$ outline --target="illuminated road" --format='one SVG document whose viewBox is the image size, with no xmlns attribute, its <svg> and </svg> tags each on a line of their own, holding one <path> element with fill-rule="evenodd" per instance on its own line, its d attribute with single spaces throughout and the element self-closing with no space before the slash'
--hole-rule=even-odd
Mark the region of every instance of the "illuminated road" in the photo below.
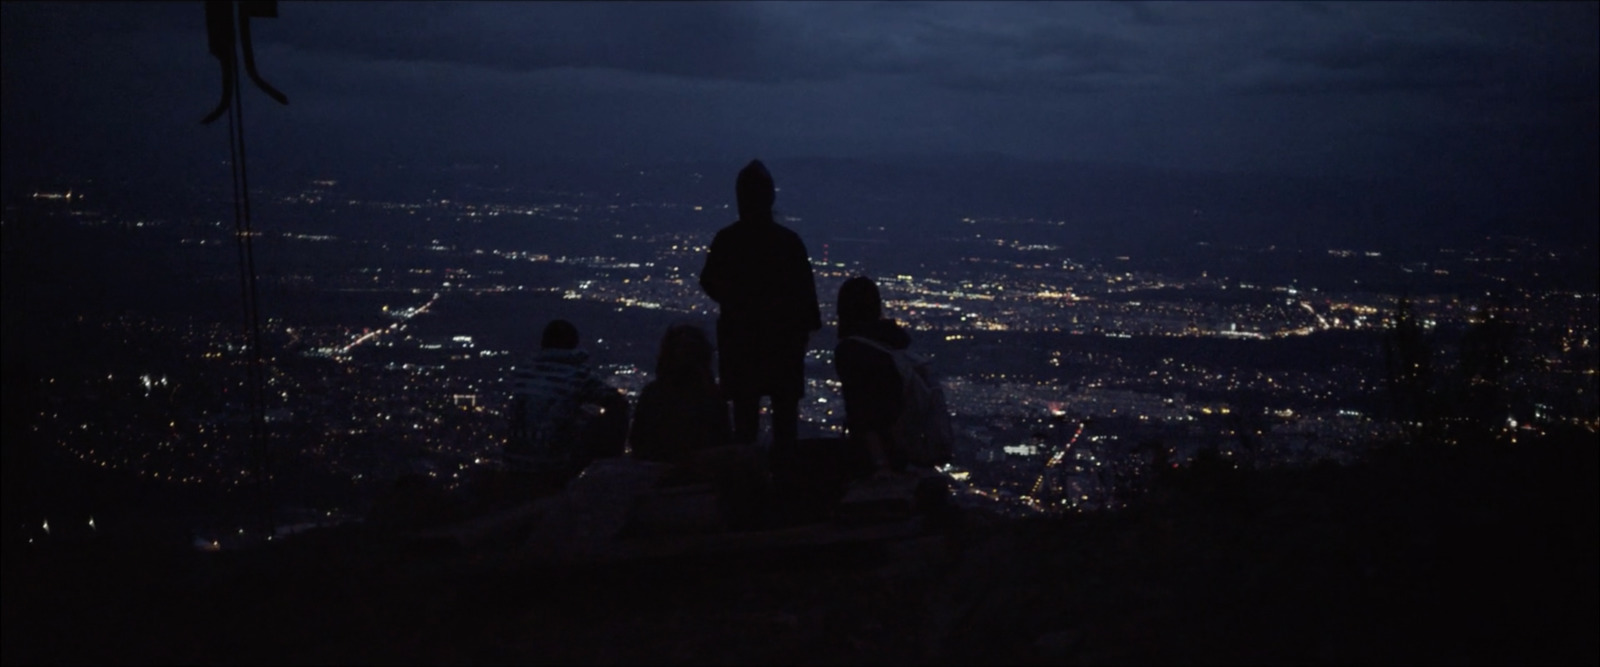
<svg viewBox="0 0 1600 667">
<path fill-rule="evenodd" d="M 1075 444 L 1082 434 L 1087 421 L 1085 420 L 1079 422 L 1074 434 L 1064 446 L 1053 455 L 1039 475 L 1029 494 L 1030 497 L 1037 498 L 1044 481 L 1049 472 L 1063 461 L 1066 454 Z"/>
<path fill-rule="evenodd" d="M 435 293 L 427 303 L 399 314 L 400 321 L 393 323 L 388 326 L 367 332 L 357 337 L 338 351 L 338 355 L 347 355 L 355 348 L 387 332 L 397 332 L 404 329 L 404 323 L 417 315 L 425 312 L 440 299 L 440 293 Z"/>
</svg>

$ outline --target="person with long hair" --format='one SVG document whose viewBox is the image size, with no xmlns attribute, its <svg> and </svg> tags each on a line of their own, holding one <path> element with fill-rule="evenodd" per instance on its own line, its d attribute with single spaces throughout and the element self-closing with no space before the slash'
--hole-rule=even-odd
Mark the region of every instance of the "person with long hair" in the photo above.
<svg viewBox="0 0 1600 667">
<path fill-rule="evenodd" d="M 731 438 L 727 406 L 712 371 L 713 347 L 705 332 L 697 326 L 682 324 L 670 327 L 662 339 L 653 380 L 643 388 L 636 407 L 630 437 L 633 457 L 642 459 L 683 465 L 697 452 L 729 444 Z"/>
</svg>

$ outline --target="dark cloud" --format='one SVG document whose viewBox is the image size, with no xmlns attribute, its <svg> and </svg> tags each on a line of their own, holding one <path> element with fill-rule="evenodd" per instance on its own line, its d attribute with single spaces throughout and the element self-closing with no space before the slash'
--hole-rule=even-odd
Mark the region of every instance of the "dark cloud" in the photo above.
<svg viewBox="0 0 1600 667">
<path fill-rule="evenodd" d="M 890 3 L 881 5 L 732 3 L 426 4 L 318 3 L 284 7 L 284 19 L 296 21 L 294 30 L 275 31 L 269 25 L 258 32 L 263 40 L 315 53 L 360 60 L 451 64 L 518 72 L 566 68 L 603 70 L 760 84 L 836 80 L 858 74 L 898 74 L 963 89 L 999 91 L 1011 86 L 1071 89 L 1103 89 L 1139 47 L 1126 38 L 1076 27 L 1060 16 L 1043 23 L 990 20 L 986 25 L 969 21 L 973 7 Z"/>
<path fill-rule="evenodd" d="M 294 30 L 261 33 L 265 39 L 312 52 L 371 60 L 444 63 L 520 72 L 560 68 L 605 69 L 682 77 L 765 83 L 777 83 L 836 76 L 850 55 L 831 48 L 838 44 L 800 42 L 802 35 L 779 23 L 759 5 L 726 3 L 661 4 L 657 3 L 368 3 L 362 2 L 285 6 L 283 16 L 296 21 Z"/>
<path fill-rule="evenodd" d="M 1426 92 L 1490 86 L 1503 70 L 1503 62 L 1493 50 L 1482 44 L 1457 41 L 1432 43 L 1368 37 L 1334 43 L 1293 45 L 1271 49 L 1266 55 L 1273 60 L 1263 70 L 1266 75 L 1242 83 L 1237 90 L 1248 93 L 1342 94 L 1392 92 Z"/>
<path fill-rule="evenodd" d="M 1392 38 L 1369 38 L 1361 40 L 1317 45 L 1273 49 L 1271 54 L 1289 62 L 1300 63 L 1331 71 L 1369 72 L 1374 71 L 1399 72 L 1415 72 L 1418 79 L 1438 79 L 1450 85 L 1472 80 L 1472 75 L 1484 73 L 1495 65 L 1495 54 L 1482 44 L 1463 41 L 1445 42 L 1410 42 Z"/>
<path fill-rule="evenodd" d="M 1175 1 L 1130 0 L 1114 3 L 1128 14 L 1128 18 L 1136 25 L 1145 27 L 1194 26 L 1213 24 L 1226 20 L 1224 15 L 1203 3 Z M 1293 4 L 1308 6 L 1321 4 L 1312 2 L 1295 3 Z M 1316 11 L 1326 11 L 1319 8 Z"/>
<path fill-rule="evenodd" d="M 246 91 L 253 127 L 276 148 L 320 156 L 406 149 L 422 154 L 674 157 L 691 153 L 864 155 L 983 152 L 1233 170 L 1306 168 L 1351 173 L 1427 168 L 1430 162 L 1483 157 L 1481 146 L 1495 146 L 1505 163 L 1536 164 L 1555 136 L 1591 137 L 1600 94 L 1599 4 L 1421 3 L 669 3 L 282 3 L 278 18 L 255 25 L 261 72 L 292 99 L 290 107 L 274 107 L 253 90 Z M 216 64 L 206 51 L 202 3 L 6 3 L 3 10 L 6 158 L 99 154 L 119 145 L 142 154 L 183 153 L 217 134 L 195 124 L 220 92 Z"/>
<path fill-rule="evenodd" d="M 1362 38 L 1274 47 L 1266 52 L 1267 60 L 1258 77 L 1241 82 L 1236 89 L 1246 93 L 1335 94 L 1401 92 L 1435 93 L 1478 92 L 1487 94 L 1552 82 L 1581 83 L 1583 74 L 1579 61 L 1540 62 L 1540 55 L 1516 51 L 1482 40 L 1409 40 L 1369 36 Z"/>
<path fill-rule="evenodd" d="M 948 24 L 928 24 L 915 34 L 910 44 L 897 52 L 875 51 L 862 66 L 872 71 L 920 76 L 934 83 L 966 91 L 1028 95 L 1044 92 L 1097 92 L 1111 90 L 1130 82 L 1124 78 L 1130 61 L 1142 55 L 1142 49 L 1129 39 L 1053 22 L 1006 31 Z"/>
</svg>

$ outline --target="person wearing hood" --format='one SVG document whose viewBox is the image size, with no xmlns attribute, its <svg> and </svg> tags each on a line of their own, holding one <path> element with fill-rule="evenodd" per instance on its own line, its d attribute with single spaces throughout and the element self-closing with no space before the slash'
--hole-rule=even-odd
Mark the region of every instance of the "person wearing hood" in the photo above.
<svg viewBox="0 0 1600 667">
<path fill-rule="evenodd" d="M 902 380 L 894 360 L 886 350 L 901 350 L 909 347 L 911 340 L 906 331 L 892 319 L 883 317 L 879 289 L 870 278 L 859 276 L 848 280 L 840 287 L 837 304 L 839 342 L 836 346 L 834 359 L 845 407 L 845 430 L 853 452 L 869 456 L 872 468 L 880 471 L 902 469 L 907 463 L 904 451 L 894 442 L 892 427 L 905 409 Z"/>
<path fill-rule="evenodd" d="M 766 167 L 759 160 L 750 162 L 736 178 L 739 219 L 716 233 L 698 281 L 704 292 L 720 306 L 717 324 L 718 368 L 724 393 L 733 405 L 733 436 L 735 444 L 754 444 L 757 435 L 761 396 L 770 397 L 773 444 L 780 447 L 795 443 L 798 431 L 799 403 L 804 393 L 804 359 L 811 333 L 822 326 L 809 254 L 798 234 L 777 222 L 773 212 L 776 188 Z"/>
<path fill-rule="evenodd" d="M 508 469 L 541 474 L 560 484 L 574 476 L 596 458 L 622 455 L 627 429 L 627 400 L 620 390 L 609 386 L 588 365 L 588 353 L 580 348 L 578 332 L 570 322 L 558 319 L 550 322 L 543 331 L 540 350 L 528 363 L 517 366 L 510 376 L 511 398 L 508 410 L 511 427 L 503 458 Z"/>
</svg>

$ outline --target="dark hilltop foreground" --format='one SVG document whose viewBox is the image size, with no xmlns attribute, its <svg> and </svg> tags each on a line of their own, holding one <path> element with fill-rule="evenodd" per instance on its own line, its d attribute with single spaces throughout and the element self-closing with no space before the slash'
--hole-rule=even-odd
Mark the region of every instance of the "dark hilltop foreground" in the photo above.
<svg viewBox="0 0 1600 667">
<path fill-rule="evenodd" d="M 617 558 L 551 560 L 522 545 L 462 545 L 362 523 L 324 530 L 259 548 L 215 553 L 181 552 L 113 539 L 5 547 L 4 663 L 425 663 L 1168 663 L 1600 663 L 1600 545 L 1597 449 L 1592 432 L 1577 431 L 1530 443 L 1390 448 L 1355 466 L 1245 472 L 1213 457 L 1161 476 L 1145 500 L 1119 512 L 1012 520 L 971 508 L 900 523 L 911 530 L 866 526 L 847 539 L 773 538 L 751 548 L 668 552 Z"/>
</svg>

